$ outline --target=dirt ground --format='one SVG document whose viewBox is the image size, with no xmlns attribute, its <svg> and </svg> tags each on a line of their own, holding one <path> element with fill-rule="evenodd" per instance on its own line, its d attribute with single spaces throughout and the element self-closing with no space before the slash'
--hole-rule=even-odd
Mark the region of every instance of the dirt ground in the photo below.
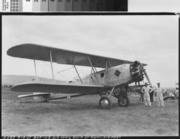
<svg viewBox="0 0 180 139">
<path fill-rule="evenodd" d="M 163 108 L 157 107 L 154 103 L 152 108 L 145 107 L 142 102 L 140 102 L 138 95 L 133 95 L 130 97 L 131 103 L 129 107 L 119 107 L 116 98 L 112 99 L 113 104 L 111 110 L 103 110 L 98 107 L 98 103 L 100 98 L 99 96 L 85 96 L 68 100 L 58 100 L 45 103 L 33 102 L 33 99 L 22 99 L 20 100 L 16 97 L 21 93 L 6 91 L 2 91 L 2 136 L 178 136 L 179 126 L 179 117 L 178 106 L 179 102 L 178 100 L 174 101 L 165 102 L 165 107 Z"/>
</svg>

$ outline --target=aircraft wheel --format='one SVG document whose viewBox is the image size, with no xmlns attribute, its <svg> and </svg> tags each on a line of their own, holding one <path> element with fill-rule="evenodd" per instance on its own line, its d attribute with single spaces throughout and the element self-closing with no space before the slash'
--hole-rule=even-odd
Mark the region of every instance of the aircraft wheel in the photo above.
<svg viewBox="0 0 180 139">
<path fill-rule="evenodd" d="M 124 107 L 128 107 L 129 105 L 129 98 L 128 97 L 124 95 L 120 95 L 118 98 L 118 102 L 119 106 Z"/>
<path fill-rule="evenodd" d="M 106 109 L 110 109 L 112 105 L 110 98 L 106 96 L 105 96 L 101 97 L 101 99 L 99 100 L 99 104 L 100 108 Z"/>
</svg>

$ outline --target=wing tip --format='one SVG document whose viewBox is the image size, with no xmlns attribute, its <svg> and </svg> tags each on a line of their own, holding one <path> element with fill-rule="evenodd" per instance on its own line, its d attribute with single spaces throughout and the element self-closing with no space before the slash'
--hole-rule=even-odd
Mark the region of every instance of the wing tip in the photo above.
<svg viewBox="0 0 180 139">
<path fill-rule="evenodd" d="M 15 51 L 17 51 L 20 47 L 24 46 L 33 45 L 35 44 L 29 43 L 22 43 L 24 44 L 20 44 L 13 46 L 7 50 L 7 55 L 11 56 L 15 56 L 14 53 L 15 55 Z"/>
</svg>

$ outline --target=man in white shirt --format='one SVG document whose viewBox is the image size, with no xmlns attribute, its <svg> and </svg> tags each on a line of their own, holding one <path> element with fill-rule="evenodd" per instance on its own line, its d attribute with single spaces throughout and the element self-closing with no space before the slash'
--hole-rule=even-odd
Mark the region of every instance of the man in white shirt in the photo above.
<svg viewBox="0 0 180 139">
<path fill-rule="evenodd" d="M 164 108 L 164 99 L 163 95 L 164 91 L 160 86 L 160 83 L 157 83 L 158 88 L 157 86 L 155 93 L 156 91 L 156 97 L 157 105 L 159 106 L 163 106 Z"/>
<path fill-rule="evenodd" d="M 144 102 L 145 106 L 147 106 L 151 107 L 150 95 L 149 95 L 151 88 L 147 85 L 149 84 L 145 83 L 145 86 L 142 87 L 141 91 L 143 94 L 144 98 Z"/>
</svg>

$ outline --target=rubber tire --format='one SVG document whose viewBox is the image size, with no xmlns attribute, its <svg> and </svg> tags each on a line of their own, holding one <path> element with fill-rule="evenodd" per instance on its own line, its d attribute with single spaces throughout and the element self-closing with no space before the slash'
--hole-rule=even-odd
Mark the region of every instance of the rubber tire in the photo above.
<svg viewBox="0 0 180 139">
<path fill-rule="evenodd" d="M 122 95 L 118 97 L 118 104 L 119 104 L 119 106 L 121 106 L 121 107 L 128 107 L 130 102 L 129 98 L 126 95 Z M 123 100 L 125 100 L 125 104 L 123 104 L 121 103 L 121 100 L 123 98 Z M 121 97 L 123 97 L 121 98 Z"/>
<path fill-rule="evenodd" d="M 112 105 L 110 98 L 106 96 L 102 96 L 99 101 L 99 107 L 103 109 L 111 109 Z M 101 104 L 102 99 L 103 100 L 107 100 L 108 102 L 108 106 L 107 107 L 103 107 Z"/>
</svg>

